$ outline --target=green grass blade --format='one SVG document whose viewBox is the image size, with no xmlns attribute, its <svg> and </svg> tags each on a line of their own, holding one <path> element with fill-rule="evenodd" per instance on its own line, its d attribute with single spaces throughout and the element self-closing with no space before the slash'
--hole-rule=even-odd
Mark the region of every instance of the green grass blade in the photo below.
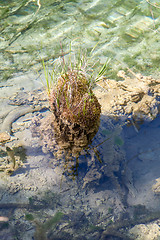
<svg viewBox="0 0 160 240">
<path fill-rule="evenodd" d="M 96 82 L 98 82 L 99 81 L 101 76 L 107 71 L 109 62 L 111 61 L 111 59 L 110 57 L 102 67 L 98 74 L 98 76 L 96 78 Z"/>
</svg>

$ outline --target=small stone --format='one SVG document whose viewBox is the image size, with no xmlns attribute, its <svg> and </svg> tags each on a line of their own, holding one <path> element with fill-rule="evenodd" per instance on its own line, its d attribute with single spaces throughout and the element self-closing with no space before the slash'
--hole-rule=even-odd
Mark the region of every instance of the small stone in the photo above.
<svg viewBox="0 0 160 240">
<path fill-rule="evenodd" d="M 3 143 L 9 141 L 11 137 L 10 134 L 6 133 L 7 132 L 3 132 L 1 133 L 0 134 L 0 143 Z"/>
</svg>

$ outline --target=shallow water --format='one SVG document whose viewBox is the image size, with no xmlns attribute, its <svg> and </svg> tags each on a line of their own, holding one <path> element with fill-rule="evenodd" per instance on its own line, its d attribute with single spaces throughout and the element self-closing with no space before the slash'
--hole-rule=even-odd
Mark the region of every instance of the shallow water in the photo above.
<svg viewBox="0 0 160 240">
<path fill-rule="evenodd" d="M 34 71 L 38 71 L 42 68 L 41 59 L 42 58 L 52 65 L 54 60 L 62 54 L 61 49 L 61 43 L 65 54 L 70 50 L 70 44 L 72 41 L 72 50 L 76 56 L 80 49 L 87 51 L 87 57 L 96 44 L 97 46 L 93 52 L 93 64 L 99 60 L 102 65 L 110 58 L 111 60 L 108 67 L 107 77 L 114 77 L 119 69 L 131 68 L 136 72 L 157 74 L 159 70 L 159 57 L 160 53 L 159 42 L 159 8 L 154 7 L 155 1 L 151 1 L 152 5 L 148 4 L 146 0 L 138 1 L 133 0 L 127 1 L 114 0 L 110 1 L 97 0 L 93 1 L 61 1 L 57 0 L 46 1 L 40 1 L 41 5 L 37 6 L 37 1 L 26 0 L 22 1 L 0 1 L 0 27 L 0 44 L 1 80 L 5 80 L 14 73 L 23 72 L 30 70 Z"/>
<path fill-rule="evenodd" d="M 31 120 L 39 113 L 30 113 L 19 118 L 12 127 L 14 137 L 19 138 L 8 145 L 12 148 L 22 146 L 25 150 L 26 158 L 23 166 L 10 176 L 1 174 L 0 215 L 9 217 L 9 222 L 0 222 L 0 239 L 39 239 L 129 239 L 127 227 L 130 228 L 138 223 L 145 223 L 160 218 L 159 196 L 154 193 L 152 187 L 159 176 L 159 117 L 150 123 L 129 127 L 120 122 L 112 121 L 104 112 L 101 116 L 100 129 L 87 152 L 79 158 L 78 162 L 70 163 L 55 159 L 52 154 L 42 152 L 39 139 L 32 137 L 30 126 Z M 11 98 L 19 99 L 16 94 L 30 92 L 29 96 L 24 97 L 25 102 L 31 98 L 31 105 L 36 99 L 36 94 L 32 100 L 32 92 L 42 87 L 41 80 L 45 82 L 42 64 L 42 58 L 49 68 L 53 66 L 55 60 L 64 55 L 66 63 L 69 59 L 70 47 L 73 59 L 78 57 L 79 52 L 84 54 L 90 61 L 90 66 L 94 66 L 94 75 L 96 76 L 104 63 L 110 58 L 105 77 L 118 79 L 117 74 L 119 70 L 132 69 L 133 72 L 156 76 L 159 74 L 160 38 L 159 19 L 160 7 L 154 0 L 149 3 L 145 0 L 115 1 L 98 0 L 92 1 L 63 1 L 57 0 L 31 1 L 27 0 L 21 1 L 1 1 L 0 6 L 0 87 L 0 107 L 1 125 L 8 113 L 17 107 L 14 101 L 11 105 Z M 0 160 L 7 159 L 7 154 L 3 145 Z M 48 114 L 48 110 L 43 110 L 41 114 L 43 118 Z"/>
</svg>

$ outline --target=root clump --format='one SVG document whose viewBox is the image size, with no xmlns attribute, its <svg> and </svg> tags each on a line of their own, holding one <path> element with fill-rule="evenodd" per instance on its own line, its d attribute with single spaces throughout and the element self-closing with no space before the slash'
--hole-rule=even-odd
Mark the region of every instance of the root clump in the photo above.
<svg viewBox="0 0 160 240">
<path fill-rule="evenodd" d="M 43 148 L 51 151 L 55 153 L 55 149 L 58 154 L 65 154 L 65 158 L 68 156 L 78 157 L 81 151 L 88 146 L 97 132 L 99 127 L 100 119 L 101 107 L 95 95 L 93 94 L 90 83 L 83 73 L 79 71 L 74 70 L 70 70 L 58 78 L 56 87 L 52 89 L 49 95 L 49 103 L 51 111 L 51 115 L 47 118 L 41 120 L 39 123 L 35 121 L 34 124 L 38 127 L 38 131 L 42 141 Z"/>
</svg>

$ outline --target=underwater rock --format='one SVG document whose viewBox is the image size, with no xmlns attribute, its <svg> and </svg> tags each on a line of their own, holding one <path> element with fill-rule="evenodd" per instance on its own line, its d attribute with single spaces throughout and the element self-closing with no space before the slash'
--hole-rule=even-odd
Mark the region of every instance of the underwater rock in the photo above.
<svg viewBox="0 0 160 240">
<path fill-rule="evenodd" d="M 159 195 L 160 193 L 160 178 L 158 178 L 157 177 L 156 182 L 152 187 L 152 189 L 154 193 Z"/>
<path fill-rule="evenodd" d="M 79 71 L 72 70 L 62 75 L 58 78 L 56 87 L 51 90 L 49 97 L 49 102 L 52 113 L 46 118 L 40 120 L 37 119 L 33 121 L 33 131 L 38 133 L 42 140 L 43 151 L 57 152 L 57 156 L 65 153 L 65 158 L 78 157 L 81 151 L 90 144 L 93 138 L 97 132 L 100 124 L 100 119 L 101 107 L 96 97 L 93 93 L 90 83 L 83 73 Z"/>
<path fill-rule="evenodd" d="M 98 84 L 104 91 L 97 92 L 99 101 L 102 106 L 103 106 L 102 110 L 106 112 L 111 116 L 115 118 L 126 120 L 126 119 L 131 118 L 137 121 L 151 121 L 156 118 L 156 117 L 159 112 L 160 98 L 160 90 L 159 86 L 160 82 L 160 78 L 156 80 L 149 76 L 144 76 L 140 74 L 135 74 L 131 71 L 133 78 L 126 75 L 125 71 L 119 71 L 118 76 L 124 80 L 118 81 L 108 79 L 104 79 L 98 82 Z"/>
<path fill-rule="evenodd" d="M 132 228 L 129 231 L 131 237 L 135 237 L 132 239 L 143 240 L 152 240 L 159 239 L 160 233 L 159 221 L 157 222 L 155 222 L 146 224 L 142 224 L 136 225 Z"/>
<path fill-rule="evenodd" d="M 3 132 L 1 133 L 0 134 L 0 143 L 4 143 L 10 140 L 11 138 L 10 134 L 6 133 L 7 132 Z"/>
</svg>

